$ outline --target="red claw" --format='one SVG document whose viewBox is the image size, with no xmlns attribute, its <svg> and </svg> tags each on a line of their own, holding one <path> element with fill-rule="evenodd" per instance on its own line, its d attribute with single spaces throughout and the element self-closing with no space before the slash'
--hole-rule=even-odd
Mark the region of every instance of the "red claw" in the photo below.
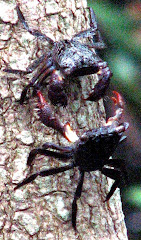
<svg viewBox="0 0 141 240">
<path fill-rule="evenodd" d="M 37 90 L 37 95 L 39 99 L 39 104 L 38 105 L 40 109 L 44 107 L 44 105 L 48 104 L 47 103 L 46 100 L 42 94 L 40 90 Z"/>
<path fill-rule="evenodd" d="M 122 97 L 117 91 L 113 91 L 113 93 L 117 96 L 115 97 L 111 97 L 111 98 L 113 101 L 115 105 L 119 105 L 119 107 L 123 108 L 124 107 L 124 103 Z"/>
<path fill-rule="evenodd" d="M 58 118 L 54 115 L 51 107 L 47 102 L 40 90 L 37 90 L 37 95 L 39 99 L 38 108 L 39 106 L 39 111 L 38 113 L 43 124 L 49 127 L 51 127 L 56 130 L 60 132 L 69 142 L 75 142 L 79 139 L 75 131 L 72 130 L 69 123 L 65 124 L 65 125 L 60 122 L 59 118 Z"/>
<path fill-rule="evenodd" d="M 115 105 L 117 105 L 118 108 L 117 109 L 115 112 L 115 115 L 114 116 L 109 118 L 106 123 L 105 125 L 109 126 L 112 125 L 118 125 L 118 123 L 120 120 L 122 116 L 124 108 L 124 103 L 122 97 L 117 91 L 113 91 L 113 92 L 115 95 L 115 97 L 111 97 L 111 98 L 113 101 Z"/>
</svg>

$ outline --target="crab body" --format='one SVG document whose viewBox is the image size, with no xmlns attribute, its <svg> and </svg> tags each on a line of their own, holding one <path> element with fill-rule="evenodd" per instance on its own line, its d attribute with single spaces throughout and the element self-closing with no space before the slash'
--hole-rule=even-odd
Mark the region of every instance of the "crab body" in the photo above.
<svg viewBox="0 0 141 240">
<path fill-rule="evenodd" d="M 102 61 L 94 51 L 88 47 L 89 46 L 83 44 L 76 40 L 63 40 L 65 41 L 57 42 L 55 45 L 53 51 L 53 60 L 56 67 L 64 76 L 72 76 L 70 75 L 77 76 L 81 76 L 90 74 L 95 73 L 97 73 L 100 68 L 99 63 L 102 62 Z"/>
<path fill-rule="evenodd" d="M 75 160 L 74 160 L 76 165 L 80 167 L 80 169 L 87 172 L 92 171 L 100 170 L 101 171 L 103 166 L 105 165 L 108 160 L 110 156 L 112 156 L 121 139 L 123 132 L 120 132 L 122 133 L 117 132 L 115 127 L 104 126 L 99 128 L 87 131 L 81 136 L 75 147 L 75 153 L 74 151 Z M 123 126 L 123 130 L 124 132 L 124 124 Z"/>
<path fill-rule="evenodd" d="M 122 135 L 127 129 L 129 124 L 125 122 L 119 123 L 123 113 L 123 102 L 121 97 L 119 93 L 115 92 L 116 97 L 112 97 L 115 103 L 118 107 L 113 117 L 110 117 L 104 126 L 84 132 L 82 136 L 78 137 L 75 132 L 71 130 L 69 123 L 63 125 L 56 116 L 53 116 L 50 105 L 47 103 L 40 90 L 37 90 L 37 94 L 39 102 L 38 106 L 39 108 L 39 115 L 41 120 L 46 126 L 51 127 L 56 130 L 60 133 L 68 140 L 74 143 L 70 146 L 63 146 L 57 145 L 53 143 L 46 143 L 41 147 L 33 149 L 30 153 L 27 160 L 27 165 L 31 167 L 36 156 L 37 155 L 51 156 L 59 160 L 66 161 L 70 161 L 69 164 L 62 167 L 56 168 L 52 168 L 45 170 L 36 172 L 28 177 L 26 178 L 15 187 L 15 190 L 31 182 L 39 176 L 43 177 L 55 174 L 66 171 L 73 168 L 78 167 L 80 172 L 80 176 L 79 180 L 72 204 L 72 227 L 76 230 L 77 203 L 77 201 L 81 195 L 84 179 L 85 172 L 89 172 L 99 170 L 103 174 L 115 180 L 109 192 L 106 197 L 106 201 L 108 201 L 115 191 L 117 187 L 120 187 L 121 182 L 127 180 L 127 176 L 124 163 L 121 159 L 110 159 L 119 143 L 123 140 Z"/>
<path fill-rule="evenodd" d="M 27 86 L 23 89 L 20 100 L 21 105 L 25 100 L 27 93 L 30 88 L 40 88 L 43 86 L 43 82 L 47 80 L 48 86 L 48 97 L 53 105 L 58 105 L 67 106 L 68 100 L 67 95 L 65 91 L 66 82 L 68 78 L 73 82 L 73 78 L 86 75 L 95 74 L 95 73 L 99 75 L 99 80 L 98 82 L 89 94 L 89 96 L 84 100 L 95 101 L 100 99 L 104 96 L 107 89 L 109 85 L 112 74 L 106 62 L 103 61 L 97 54 L 95 50 L 97 49 L 102 49 L 104 45 L 99 32 L 94 12 L 90 7 L 90 28 L 75 35 L 69 40 L 54 41 L 50 38 L 38 31 L 30 29 L 18 5 L 17 5 L 16 9 L 20 20 L 28 32 L 35 36 L 43 39 L 47 41 L 52 45 L 52 49 L 47 53 L 38 58 L 35 62 L 24 71 L 13 69 L 8 68 L 3 71 L 11 73 L 27 74 L 33 72 L 37 67 L 37 71 Z M 81 43 L 81 38 L 89 38 L 89 43 L 85 44 Z M 94 38 L 95 36 L 98 42 L 94 42 Z"/>
</svg>

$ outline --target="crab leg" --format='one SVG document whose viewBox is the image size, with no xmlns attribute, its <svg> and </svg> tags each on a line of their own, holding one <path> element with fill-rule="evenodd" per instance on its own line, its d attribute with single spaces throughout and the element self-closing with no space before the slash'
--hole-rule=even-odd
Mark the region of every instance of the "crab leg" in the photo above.
<svg viewBox="0 0 141 240">
<path fill-rule="evenodd" d="M 92 48 L 101 49 L 105 47 L 105 45 L 102 39 L 99 31 L 98 28 L 95 14 L 92 8 L 90 6 L 89 10 L 90 16 L 90 28 L 86 30 L 80 32 L 74 35 L 72 39 L 75 40 L 79 40 L 81 38 L 88 38 L 88 37 L 92 38 L 91 44 L 90 47 Z M 96 35 L 97 41 L 98 42 L 94 42 L 93 39 Z"/>
<path fill-rule="evenodd" d="M 74 168 L 74 164 L 72 163 L 70 164 L 69 165 L 57 168 L 52 168 L 45 170 L 39 171 L 33 174 L 26 178 L 21 182 L 17 184 L 17 186 L 13 189 L 15 190 L 31 182 L 37 178 L 39 176 L 44 177 L 56 174 L 61 173 Z"/>
<path fill-rule="evenodd" d="M 77 186 L 77 188 L 75 192 L 73 201 L 72 206 L 72 225 L 75 231 L 76 229 L 76 224 L 77 208 L 77 201 L 81 196 L 82 189 L 84 180 L 84 171 L 80 171 L 80 175 L 79 182 Z"/>
<path fill-rule="evenodd" d="M 39 65 L 40 64 L 41 64 L 46 57 L 45 53 L 44 55 L 43 55 L 36 60 L 29 66 L 26 68 L 26 70 L 13 69 L 9 67 L 7 63 L 5 63 L 7 62 L 3 60 L 5 64 L 7 67 L 7 68 L 2 70 L 5 72 L 17 74 L 28 74 L 33 72 Z"/>
<path fill-rule="evenodd" d="M 16 8 L 18 16 L 18 17 L 22 23 L 26 30 L 34 36 L 39 37 L 46 40 L 51 44 L 54 44 L 54 42 L 51 38 L 40 32 L 34 29 L 33 30 L 29 28 L 29 27 L 20 9 L 18 3 L 16 7 Z"/>
<path fill-rule="evenodd" d="M 40 71 L 38 71 L 36 75 L 32 78 L 31 82 L 24 88 L 21 94 L 20 103 L 21 104 L 23 104 L 24 101 L 28 90 L 30 87 L 36 87 L 36 85 L 39 87 L 41 83 L 44 80 L 42 80 L 44 77 L 45 75 L 46 77 L 53 71 L 54 67 L 52 65 L 52 61 L 51 63 L 50 59 L 45 59 L 43 62 L 42 67 L 41 65 Z"/>
<path fill-rule="evenodd" d="M 71 153 L 71 149 L 70 152 L 63 152 L 47 150 L 42 148 L 36 148 L 32 150 L 31 151 L 29 154 L 27 161 L 27 165 L 31 167 L 32 163 L 35 158 L 37 154 L 45 156 L 50 156 L 52 157 L 61 159 L 61 161 L 65 161 L 65 162 L 69 159 L 70 159 L 72 155 Z"/>
</svg>

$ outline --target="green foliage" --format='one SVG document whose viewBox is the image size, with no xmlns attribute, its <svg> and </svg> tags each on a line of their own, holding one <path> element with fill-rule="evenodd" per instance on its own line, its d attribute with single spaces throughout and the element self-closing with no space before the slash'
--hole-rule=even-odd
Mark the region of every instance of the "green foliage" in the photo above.
<svg viewBox="0 0 141 240">
<path fill-rule="evenodd" d="M 111 81 L 112 90 L 114 88 L 122 94 L 126 103 L 125 119 L 130 123 L 129 133 L 123 155 L 128 169 L 130 169 L 129 178 L 131 185 L 125 187 L 122 198 L 127 227 L 130 240 L 137 240 L 141 239 L 141 235 L 140 221 L 138 217 L 141 213 L 141 201 L 140 174 L 138 175 L 136 171 L 140 169 L 140 142 L 141 130 L 140 126 L 141 104 L 141 65 L 140 67 L 141 59 L 141 14 L 139 13 L 141 6 L 140 1 L 118 1 L 102 0 L 98 1 L 94 0 L 88 0 L 88 6 L 93 8 L 97 18 L 100 31 L 101 32 L 107 47 L 107 48 L 99 52 L 103 54 L 102 57 L 108 64 L 113 74 Z"/>
<path fill-rule="evenodd" d="M 141 210 L 141 189 L 140 185 L 135 185 L 131 186 L 128 188 L 126 190 L 124 194 L 125 194 L 125 200 L 126 202 L 131 204 L 132 206 L 137 207 Z"/>
<path fill-rule="evenodd" d="M 92 1 L 88 0 L 88 5 L 93 8 L 95 12 L 100 26 L 100 30 L 102 30 L 102 36 L 105 35 L 105 40 L 107 44 L 107 49 L 105 50 L 105 54 L 104 58 L 108 63 L 114 75 L 113 76 L 112 81 L 113 85 L 117 86 L 119 91 L 124 93 L 130 104 L 140 109 L 140 102 L 141 98 L 140 89 L 140 70 L 141 48 L 141 44 L 139 36 L 139 29 L 140 19 L 136 19 L 131 16 L 126 8 L 120 8 L 115 4 L 109 1 Z"/>
</svg>

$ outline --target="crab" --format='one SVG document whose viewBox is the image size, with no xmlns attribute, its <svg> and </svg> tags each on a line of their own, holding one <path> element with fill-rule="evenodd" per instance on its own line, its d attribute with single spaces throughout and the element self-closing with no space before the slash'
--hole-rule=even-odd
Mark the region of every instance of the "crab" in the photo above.
<svg viewBox="0 0 141 240">
<path fill-rule="evenodd" d="M 108 119 L 104 126 L 94 129 L 86 131 L 79 137 L 77 135 L 70 127 L 69 123 L 63 125 L 57 118 L 52 116 L 52 113 L 49 105 L 46 101 L 39 89 L 36 89 L 39 101 L 39 113 L 41 120 L 45 125 L 53 128 L 60 132 L 65 138 L 72 142 L 72 146 L 62 146 L 52 143 L 47 142 L 41 147 L 33 149 L 29 154 L 27 161 L 27 166 L 32 167 L 33 161 L 37 155 L 51 156 L 61 161 L 71 161 L 67 165 L 56 168 L 50 168 L 46 170 L 38 171 L 32 174 L 16 185 L 15 190 L 33 181 L 39 176 L 44 177 L 64 172 L 71 169 L 78 168 L 80 173 L 77 187 L 74 196 L 72 204 L 72 217 L 71 219 L 73 228 L 77 230 L 76 226 L 77 208 L 77 202 L 81 195 L 84 179 L 85 172 L 90 172 L 99 170 L 103 174 L 108 177 L 114 180 L 114 182 L 110 190 L 105 199 L 105 201 L 108 201 L 114 193 L 117 188 L 120 187 L 120 184 L 125 182 L 127 178 L 127 175 L 124 163 L 121 159 L 112 159 L 110 158 L 113 154 L 116 148 L 121 141 L 125 138 L 123 134 L 127 129 L 129 125 L 127 122 L 120 123 L 121 118 L 123 114 L 124 103 L 122 97 L 118 92 L 114 91 L 114 97 L 112 97 L 114 103 L 117 107 L 116 111 L 114 116 Z"/>
<path fill-rule="evenodd" d="M 112 74 L 106 62 L 101 59 L 94 50 L 104 48 L 104 44 L 97 26 L 97 24 L 94 12 L 92 8 L 89 8 L 90 16 L 90 28 L 84 31 L 82 31 L 74 35 L 70 40 L 66 39 L 59 41 L 54 41 L 49 37 L 39 31 L 30 29 L 18 5 L 17 4 L 16 8 L 19 19 L 22 23 L 26 30 L 33 35 L 42 39 L 46 41 L 52 45 L 52 49 L 47 53 L 41 56 L 30 65 L 25 71 L 9 68 L 4 69 L 5 72 L 22 74 L 26 74 L 31 73 L 37 68 L 39 68 L 29 83 L 23 90 L 21 94 L 20 102 L 22 105 L 26 98 L 28 92 L 30 88 L 34 88 L 43 86 L 46 80 L 48 87 L 48 97 L 52 104 L 55 105 L 67 106 L 68 100 L 67 95 L 65 91 L 66 81 L 71 80 L 76 77 L 93 74 L 99 74 L 99 80 L 88 96 L 85 100 L 93 101 L 97 101 L 104 97 L 105 93 L 109 86 L 110 81 Z M 89 38 L 89 43 L 87 44 L 81 43 L 80 40 L 85 38 Z M 94 39 L 98 40 L 95 43 Z"/>
</svg>

